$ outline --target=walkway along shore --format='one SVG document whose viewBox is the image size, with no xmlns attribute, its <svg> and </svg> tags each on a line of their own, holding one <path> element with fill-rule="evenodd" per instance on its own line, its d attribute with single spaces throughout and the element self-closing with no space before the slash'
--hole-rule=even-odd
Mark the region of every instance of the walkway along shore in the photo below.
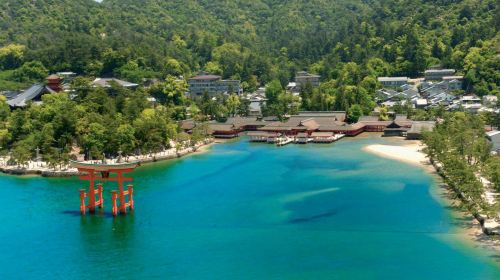
<svg viewBox="0 0 500 280">
<path fill-rule="evenodd" d="M 478 222 L 480 226 L 483 233 L 490 236 L 496 235 L 500 235 L 500 227 L 498 223 L 492 218 L 485 217 L 478 213 L 470 213 Z M 470 202 L 468 197 L 462 192 L 459 189 L 454 183 L 446 183 L 457 195 L 459 199 L 465 202 Z M 432 158 L 430 158 L 430 161 L 436 170 L 436 171 L 443 179 L 447 178 L 446 172 L 440 163 L 436 161 Z M 480 182 L 483 183 L 485 182 Z"/>
<path fill-rule="evenodd" d="M 75 169 L 68 166 L 64 166 L 61 168 L 54 169 L 49 167 L 46 162 L 38 161 L 29 161 L 26 166 L 20 167 L 17 165 L 10 166 L 6 165 L 8 158 L 0 158 L 0 172 L 12 175 L 39 175 L 45 177 L 70 177 L 79 175 L 79 172 Z M 174 148 L 168 149 L 157 153 L 153 153 L 145 155 L 134 156 L 126 157 L 126 162 L 138 162 L 142 164 L 179 158 L 194 153 L 202 151 L 215 142 L 210 138 L 193 146 L 178 150 Z M 116 159 L 106 159 L 106 163 L 111 164 L 116 162 Z M 103 162 L 100 160 L 96 160 L 92 161 L 88 161 L 89 163 L 94 162 Z"/>
</svg>

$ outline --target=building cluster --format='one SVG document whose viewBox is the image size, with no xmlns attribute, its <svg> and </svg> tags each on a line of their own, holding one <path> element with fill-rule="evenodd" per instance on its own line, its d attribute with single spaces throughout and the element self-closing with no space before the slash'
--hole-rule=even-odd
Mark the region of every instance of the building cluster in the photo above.
<svg viewBox="0 0 500 280">
<path fill-rule="evenodd" d="M 209 123 L 208 133 L 217 138 L 235 138 L 245 133 L 249 136 L 250 141 L 274 143 L 280 143 L 280 141 L 288 141 L 300 143 L 315 142 L 332 142 L 337 140 L 344 136 L 356 136 L 364 132 L 382 132 L 384 136 L 401 136 L 411 139 L 420 139 L 423 132 L 432 130 L 434 126 L 434 122 L 419 122 L 410 120 L 402 115 L 396 115 L 393 120 L 382 121 L 377 117 L 362 117 L 357 123 L 351 124 L 347 123 L 346 118 L 346 112 L 342 111 L 331 111 L 327 112 L 300 112 L 296 115 L 289 116 L 287 120 L 283 122 L 274 117 L 236 117 L 230 118 L 224 123 L 215 122 Z M 181 127 L 186 133 L 190 133 L 198 125 L 194 121 L 190 120 L 181 122 Z"/>
<path fill-rule="evenodd" d="M 216 75 L 212 75 L 204 72 L 202 72 L 195 76 L 188 79 L 189 93 L 191 97 L 201 96 L 206 93 L 210 96 L 221 94 L 235 94 L 239 95 L 242 93 L 241 82 L 238 80 L 223 80 L 221 76 Z"/>
<path fill-rule="evenodd" d="M 412 121 L 401 115 L 393 115 L 392 120 L 380 120 L 378 116 L 362 116 L 357 123 L 349 124 L 346 120 L 346 112 L 301 112 L 288 118 L 284 123 L 275 117 L 262 117 L 262 106 L 266 103 L 265 86 L 252 93 L 241 96 L 249 101 L 249 117 L 231 117 L 225 123 L 209 122 L 209 134 L 217 138 L 235 138 L 246 132 L 251 141 L 284 144 L 292 142 L 301 143 L 315 142 L 328 143 L 335 141 L 345 136 L 355 136 L 363 132 L 382 132 L 384 136 L 402 136 L 408 139 L 420 139 L 423 131 L 431 131 L 436 123 L 427 121 Z M 498 96 L 488 95 L 481 98 L 473 95 L 457 95 L 456 91 L 462 89 L 463 77 L 455 75 L 455 69 L 434 69 L 425 71 L 425 78 L 411 80 L 407 77 L 379 77 L 378 81 L 385 87 L 376 92 L 376 99 L 380 105 L 391 107 L 408 103 L 415 108 L 426 109 L 441 105 L 450 110 L 464 110 L 475 113 L 487 110 L 498 113 Z M 36 104 L 41 102 L 41 96 L 46 93 L 71 92 L 70 84 L 76 74 L 72 72 L 59 72 L 46 77 L 46 84 L 35 84 L 26 90 L 18 92 L 2 92 L 11 108 L 21 108 L 32 102 Z M 242 94 L 240 80 L 223 80 L 220 76 L 201 73 L 188 80 L 189 90 L 188 94 L 192 96 L 200 96 L 206 93 L 212 96 L 218 94 Z M 294 82 L 289 83 L 287 90 L 297 95 L 306 85 L 314 88 L 320 86 L 320 76 L 298 71 Z M 112 78 L 96 78 L 90 85 L 109 89 L 116 85 L 135 90 L 139 84 Z M 500 132 L 495 130 L 488 132 L 488 138 L 492 144 L 492 153 L 500 155 Z M 198 124 L 191 120 L 181 122 L 181 129 L 189 134 Z"/>
<path fill-rule="evenodd" d="M 30 87 L 22 91 L 8 91 L 0 93 L 5 96 L 7 100 L 7 104 L 12 108 L 16 108 L 25 107 L 30 101 L 36 104 L 41 102 L 41 96 L 48 93 L 52 93 L 64 91 L 69 91 L 70 85 L 71 80 L 75 77 L 76 74 L 72 72 L 58 72 L 47 77 L 45 84 L 38 83 L 34 84 Z"/>
<path fill-rule="evenodd" d="M 76 75 L 74 72 L 58 72 L 47 77 L 45 84 L 37 83 L 26 89 L 21 91 L 11 91 L 1 92 L 0 94 L 6 97 L 8 105 L 12 108 L 19 108 L 26 107 L 29 103 L 40 104 L 42 101 L 42 97 L 44 94 L 60 92 L 66 92 L 71 93 L 71 89 L 70 86 L 71 82 Z M 125 81 L 114 78 L 97 78 L 90 84 L 95 87 L 111 88 L 113 83 L 126 88 L 133 89 L 138 88 L 138 84 Z"/>
<path fill-rule="evenodd" d="M 300 71 L 296 73 L 296 74 L 293 82 L 289 82 L 285 89 L 289 92 L 290 92 L 295 95 L 299 95 L 302 89 L 303 89 L 308 86 L 312 88 L 314 88 L 319 87 L 320 83 L 320 80 L 321 76 L 315 74 L 311 74 L 307 72 L 303 71 Z"/>
<path fill-rule="evenodd" d="M 319 87 L 320 83 L 320 76 L 318 75 L 308 73 L 304 71 L 298 71 L 293 82 L 289 82 L 285 89 L 287 92 L 291 93 L 296 96 L 299 96 L 302 89 L 307 86 L 311 86 L 311 88 Z M 242 97 L 250 102 L 249 108 L 250 116 L 262 116 L 262 107 L 265 103 L 267 101 L 265 93 L 266 87 L 259 87 L 255 92 L 243 94 Z"/>
<path fill-rule="evenodd" d="M 426 109 L 442 106 L 447 110 L 464 110 L 473 113 L 477 113 L 483 111 L 499 111 L 496 107 L 498 101 L 496 96 L 484 96 L 482 99 L 474 95 L 466 95 L 462 94 L 464 77 L 457 75 L 455 69 L 431 69 L 425 71 L 423 78 L 415 79 L 410 79 L 407 77 L 379 77 L 378 81 L 384 87 L 376 91 L 376 99 L 379 105 L 385 106 L 390 108 L 396 105 L 411 105 L 413 108 Z"/>
</svg>

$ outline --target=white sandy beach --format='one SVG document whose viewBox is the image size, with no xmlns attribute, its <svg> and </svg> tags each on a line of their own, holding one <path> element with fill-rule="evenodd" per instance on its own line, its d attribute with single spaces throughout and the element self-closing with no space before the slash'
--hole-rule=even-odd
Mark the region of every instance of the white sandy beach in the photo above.
<svg viewBox="0 0 500 280">
<path fill-rule="evenodd" d="M 381 157 L 400 161 L 420 167 L 431 173 L 437 172 L 422 150 L 424 147 L 420 141 L 405 141 L 403 145 L 384 145 L 378 144 L 363 146 L 363 150 Z M 461 230 L 455 234 L 462 236 L 462 240 L 466 240 L 471 246 L 500 252 L 500 240 L 489 237 L 482 233 L 481 229 L 477 221 L 471 216 L 465 213 L 459 212 L 456 216 L 468 218 L 462 222 Z M 454 203 L 450 198 L 446 198 L 444 203 L 452 205 Z M 444 192 L 448 193 L 449 189 L 445 189 Z"/>
<path fill-rule="evenodd" d="M 403 162 L 424 168 L 425 169 L 432 172 L 434 169 L 430 163 L 429 159 L 426 156 L 422 151 L 423 147 L 420 141 L 408 141 L 408 143 L 404 145 L 382 145 L 380 144 L 368 145 L 363 148 L 363 150 L 379 156 Z"/>
</svg>

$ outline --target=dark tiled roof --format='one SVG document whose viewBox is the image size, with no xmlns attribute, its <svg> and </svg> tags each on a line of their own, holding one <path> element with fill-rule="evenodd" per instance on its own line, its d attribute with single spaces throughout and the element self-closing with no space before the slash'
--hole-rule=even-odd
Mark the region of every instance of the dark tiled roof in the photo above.
<svg viewBox="0 0 500 280">
<path fill-rule="evenodd" d="M 266 123 L 262 121 L 257 120 L 257 118 L 247 117 L 232 117 L 227 119 L 226 124 L 232 124 L 237 127 L 240 128 L 244 126 L 264 126 Z"/>
<path fill-rule="evenodd" d="M 181 121 L 180 124 L 181 129 L 186 130 L 190 130 L 194 128 L 195 126 L 195 122 L 192 120 L 183 120 L 185 121 Z"/>
<path fill-rule="evenodd" d="M 43 93 L 48 92 L 52 92 L 47 88 L 43 85 L 37 84 L 31 87 L 13 98 L 7 101 L 8 105 L 12 107 L 23 107 L 27 105 L 27 102 L 31 101 L 40 97 Z"/>
<path fill-rule="evenodd" d="M 14 98 L 21 93 L 14 91 L 4 91 L 6 92 L 2 92 L 1 95 L 5 96 L 7 100 L 10 100 Z"/>
<path fill-rule="evenodd" d="M 412 125 L 413 121 L 409 119 L 408 119 L 406 115 L 397 115 L 395 119 L 395 123 L 396 123 L 400 126 L 410 127 Z"/>
<path fill-rule="evenodd" d="M 230 124 L 220 124 L 212 123 L 214 124 L 209 124 L 209 130 L 212 132 L 228 132 L 233 131 L 236 129 L 234 125 Z"/>
<path fill-rule="evenodd" d="M 274 121 L 278 121 L 280 119 L 276 116 L 266 116 L 268 117 L 263 117 L 262 120 L 268 122 Z"/>
<path fill-rule="evenodd" d="M 408 129 L 409 128 L 401 127 L 395 127 L 393 128 L 385 128 L 384 131 L 407 131 Z"/>
<path fill-rule="evenodd" d="M 346 112 L 344 111 L 324 111 L 326 112 L 318 111 L 300 111 L 297 116 L 300 117 L 308 117 L 312 118 L 325 117 L 335 117 L 337 121 L 345 122 L 346 118 Z"/>
<path fill-rule="evenodd" d="M 199 76 L 195 76 L 189 79 L 190 80 L 217 80 L 221 79 L 221 76 L 215 75 L 197 75 Z"/>
<path fill-rule="evenodd" d="M 359 122 L 368 122 L 379 121 L 379 117 L 377 116 L 362 116 L 359 118 Z"/>
<path fill-rule="evenodd" d="M 319 128 L 319 124 L 313 119 L 308 119 L 300 122 L 299 126 L 301 126 L 305 127 L 309 130 L 315 130 Z"/>
<path fill-rule="evenodd" d="M 361 123 L 350 124 L 342 123 L 338 123 L 336 124 L 328 125 L 324 125 L 320 126 L 319 131 L 355 131 L 363 128 L 364 126 L 365 128 L 365 124 Z"/>
</svg>

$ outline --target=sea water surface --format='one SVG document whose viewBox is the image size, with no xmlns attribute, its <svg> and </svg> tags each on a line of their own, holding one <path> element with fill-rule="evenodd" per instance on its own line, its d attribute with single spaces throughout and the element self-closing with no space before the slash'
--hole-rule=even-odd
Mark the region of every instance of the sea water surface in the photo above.
<svg viewBox="0 0 500 280">
<path fill-rule="evenodd" d="M 144 279 L 148 278 L 171 279 L 500 279 L 500 269 L 491 253 L 470 248 L 456 236 L 457 227 L 448 210 L 436 197 L 435 179 L 419 168 L 374 156 L 361 150 L 364 144 L 387 142 L 382 138 L 348 139 L 329 145 L 291 145 L 280 148 L 265 144 L 250 144 L 246 139 L 213 146 L 209 152 L 173 161 L 144 166 L 135 171 L 135 211 L 130 215 L 113 218 L 110 214 L 110 190 L 117 187 L 106 184 L 105 210 L 97 215 L 79 216 L 79 191 L 86 184 L 75 179 L 50 179 L 35 177 L 0 176 L 0 279 Z"/>
</svg>

